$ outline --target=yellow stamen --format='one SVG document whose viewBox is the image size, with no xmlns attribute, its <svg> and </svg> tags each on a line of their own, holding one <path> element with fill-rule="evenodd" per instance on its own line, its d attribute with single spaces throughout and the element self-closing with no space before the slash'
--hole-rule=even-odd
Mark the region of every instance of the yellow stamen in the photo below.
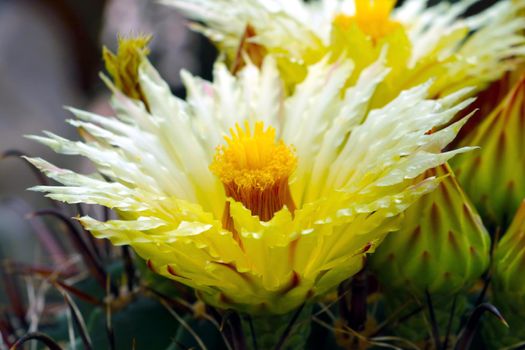
<svg viewBox="0 0 525 350">
<path fill-rule="evenodd" d="M 218 147 L 210 169 L 223 183 L 227 196 L 240 202 L 262 221 L 268 221 L 285 205 L 293 212 L 295 206 L 289 188 L 288 179 L 298 162 L 292 148 L 288 146 L 282 141 L 275 141 L 275 129 L 269 126 L 265 131 L 263 122 L 257 122 L 252 133 L 247 122 L 244 130 L 237 124 L 234 129 L 230 129 L 231 137 L 225 137 L 227 145 Z M 227 202 L 225 208 L 223 219 L 223 226 L 233 232 L 233 225 L 229 210 L 229 202 Z"/>
<path fill-rule="evenodd" d="M 350 16 L 342 14 L 337 15 L 334 19 L 333 24 L 341 30 L 349 29 L 353 24 L 357 25 L 359 29 L 371 38 L 375 42 L 391 33 L 399 27 L 401 24 L 390 19 L 390 14 L 396 3 L 396 0 L 355 0 L 356 12 L 354 16 Z"/>
</svg>

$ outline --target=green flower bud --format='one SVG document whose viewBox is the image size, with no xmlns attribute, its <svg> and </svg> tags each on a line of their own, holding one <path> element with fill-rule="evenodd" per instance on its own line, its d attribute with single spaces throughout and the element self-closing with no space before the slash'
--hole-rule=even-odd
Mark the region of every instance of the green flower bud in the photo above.
<svg viewBox="0 0 525 350">
<path fill-rule="evenodd" d="M 443 178 L 436 190 L 422 197 L 407 210 L 400 231 L 389 234 L 371 257 L 371 265 L 383 286 L 393 293 L 409 293 L 421 300 L 426 290 L 433 296 L 453 295 L 471 284 L 480 277 L 489 264 L 490 238 L 480 219 L 462 191 L 448 165 L 429 170 L 431 175 Z"/>
<path fill-rule="evenodd" d="M 488 328 L 492 329 L 487 334 L 487 339 L 490 334 L 490 342 L 496 348 L 503 346 L 511 346 L 519 341 L 523 341 L 523 331 L 525 328 L 525 279 L 524 275 L 525 269 L 525 201 L 523 201 L 511 225 L 497 246 L 494 255 L 494 267 L 492 283 L 493 303 L 499 308 L 509 325 L 508 329 L 497 322 L 490 322 Z"/>
<path fill-rule="evenodd" d="M 118 41 L 119 43 L 117 53 L 115 54 L 105 47 L 103 49 L 103 57 L 107 71 L 111 76 L 116 87 L 127 96 L 131 98 L 143 101 L 147 106 L 147 102 L 140 86 L 138 74 L 139 67 L 144 58 L 150 53 L 148 46 L 151 36 L 138 36 L 134 38 L 125 38 L 119 37 Z"/>
<path fill-rule="evenodd" d="M 479 116 L 480 123 L 473 128 L 462 140 L 460 145 L 480 146 L 479 150 L 458 156 L 451 163 L 461 185 L 479 211 L 485 222 L 492 227 L 506 228 L 525 195 L 525 142 L 523 135 L 525 128 L 525 76 L 523 71 L 503 100 L 486 116 Z M 503 88 L 508 84 L 508 78 L 500 83 Z"/>
</svg>

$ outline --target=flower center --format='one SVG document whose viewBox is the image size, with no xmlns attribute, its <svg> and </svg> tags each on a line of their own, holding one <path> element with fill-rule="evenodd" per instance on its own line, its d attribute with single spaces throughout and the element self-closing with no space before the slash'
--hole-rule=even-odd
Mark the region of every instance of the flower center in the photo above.
<svg viewBox="0 0 525 350">
<path fill-rule="evenodd" d="M 220 179 L 224 186 L 226 195 L 240 202 L 262 221 L 269 221 L 285 204 L 291 212 L 295 211 L 295 207 L 288 184 L 288 180 L 297 163 L 297 159 L 292 148 L 283 142 L 275 140 L 275 129 L 269 126 L 265 131 L 263 122 L 257 122 L 252 133 L 247 122 L 244 129 L 237 124 L 234 129 L 230 129 L 231 137 L 225 137 L 227 145 L 217 147 L 217 151 L 209 169 Z M 233 224 L 230 214 L 229 202 L 227 201 L 223 217 L 223 226 L 233 232 Z"/>
<path fill-rule="evenodd" d="M 391 12 L 395 5 L 396 0 L 356 0 L 355 2 L 356 10 L 355 15 L 351 16 L 340 14 L 334 18 L 333 25 L 339 29 L 344 31 L 349 29 L 354 24 L 363 32 L 370 37 L 375 42 L 391 33 L 399 27 L 401 24 L 390 19 Z"/>
</svg>

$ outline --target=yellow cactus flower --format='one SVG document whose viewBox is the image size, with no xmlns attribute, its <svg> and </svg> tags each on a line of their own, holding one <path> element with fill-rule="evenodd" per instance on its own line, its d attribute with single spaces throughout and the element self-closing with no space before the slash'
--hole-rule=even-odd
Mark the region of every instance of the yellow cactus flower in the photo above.
<svg viewBox="0 0 525 350">
<path fill-rule="evenodd" d="M 461 139 L 460 144 L 480 146 L 479 150 L 474 151 L 470 156 L 465 156 L 453 161 L 452 165 L 456 172 L 460 183 L 480 212 L 486 223 L 494 228 L 498 227 L 504 230 L 509 225 L 525 195 L 525 143 L 523 135 L 525 128 L 525 73 L 523 70 L 513 77 L 504 79 L 499 86 L 507 89 L 504 99 L 494 101 L 491 112 L 487 106 L 482 106 L 481 110 L 485 112 Z M 509 87 L 509 80 L 514 83 Z"/>
<path fill-rule="evenodd" d="M 462 18 L 465 12 L 477 0 L 462 0 L 454 4 L 443 3 L 427 8 L 425 0 L 409 0 L 394 10 L 395 0 L 323 0 L 306 2 L 297 0 L 161 0 L 165 4 L 174 6 L 191 18 L 202 23 L 192 26 L 212 39 L 232 62 L 244 48 L 238 44 L 248 26 L 251 33 L 250 42 L 255 43 L 278 57 L 279 67 L 288 85 L 292 88 L 306 76 L 308 65 L 316 63 L 328 54 L 335 60 L 344 57 L 351 58 L 357 67 L 347 83 L 351 85 L 356 80 L 363 69 L 376 60 L 384 48 L 388 47 L 387 64 L 392 70 L 377 90 L 372 102 L 372 106 L 381 106 L 390 101 L 402 91 L 431 79 L 436 79 L 430 90 L 430 96 L 442 96 L 467 86 L 483 89 L 490 82 L 496 80 L 506 71 L 514 67 L 515 61 L 509 58 L 522 57 L 525 52 L 525 37 L 522 30 L 525 26 L 525 17 L 520 13 L 525 7 L 525 0 L 504 0 L 475 16 Z"/>
<path fill-rule="evenodd" d="M 373 251 L 389 231 L 395 229 L 398 215 L 420 196 L 435 188 L 440 178 L 419 176 L 468 148 L 440 152 L 455 136 L 466 119 L 448 126 L 450 119 L 472 101 L 462 101 L 468 89 L 439 100 L 427 99 L 429 84 L 419 86 L 405 92 L 384 107 L 369 112 L 368 104 L 377 86 L 389 71 L 381 60 L 363 71 L 355 86 L 342 89 L 354 68 L 349 59 L 330 64 L 327 58 L 310 67 L 306 77 L 291 96 L 286 96 L 275 58 L 269 54 L 259 68 L 249 62 L 234 76 L 221 62 L 214 67 L 214 82 L 207 82 L 182 72 L 188 95 L 186 101 L 174 97 L 166 84 L 145 58 L 139 67 L 138 78 L 150 108 L 113 87 L 116 118 L 108 118 L 72 109 L 77 118 L 68 122 L 90 134 L 84 141 L 74 142 L 50 133 L 44 137 L 30 136 L 60 153 L 86 156 L 95 164 L 100 174 L 83 175 L 57 167 L 39 158 L 29 159 L 34 165 L 63 186 L 38 186 L 33 189 L 63 202 L 99 204 L 116 210 L 121 218 L 102 222 L 90 217 L 79 217 L 80 222 L 98 238 L 108 238 L 116 245 L 128 244 L 159 274 L 193 287 L 204 301 L 214 306 L 252 313 L 285 313 L 329 291 L 362 268 L 364 256 Z M 439 132 L 427 133 L 430 129 L 444 125 Z"/>
</svg>

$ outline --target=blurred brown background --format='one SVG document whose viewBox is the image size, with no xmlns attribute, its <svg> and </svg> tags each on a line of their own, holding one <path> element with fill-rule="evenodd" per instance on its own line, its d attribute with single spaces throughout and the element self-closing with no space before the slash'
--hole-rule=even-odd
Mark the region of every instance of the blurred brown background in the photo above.
<svg viewBox="0 0 525 350">
<path fill-rule="evenodd" d="M 0 153 L 12 149 L 19 150 L 30 155 L 40 156 L 62 166 L 77 168 L 85 166 L 79 159 L 58 156 L 44 147 L 21 136 L 27 134 L 40 134 L 42 130 L 48 130 L 67 137 L 75 138 L 75 130 L 64 123 L 64 119 L 71 117 L 62 106 L 72 106 L 105 114 L 112 113 L 107 104 L 106 90 L 98 77 L 98 72 L 102 70 L 101 47 L 106 44 L 111 50 L 116 50 L 117 34 L 153 34 L 151 59 L 176 93 L 182 95 L 184 90 L 180 87 L 179 71 L 183 67 L 197 74 L 207 70 L 214 58 L 213 49 L 201 38 L 187 30 L 186 21 L 172 9 L 148 0 L 91 0 L 87 1 L 69 0 L 0 0 Z M 0 161 L 0 261 L 4 258 L 26 261 L 39 261 L 41 252 L 31 228 L 24 216 L 33 210 L 48 206 L 40 194 L 24 191 L 37 183 L 28 166 L 15 156 Z"/>
</svg>

